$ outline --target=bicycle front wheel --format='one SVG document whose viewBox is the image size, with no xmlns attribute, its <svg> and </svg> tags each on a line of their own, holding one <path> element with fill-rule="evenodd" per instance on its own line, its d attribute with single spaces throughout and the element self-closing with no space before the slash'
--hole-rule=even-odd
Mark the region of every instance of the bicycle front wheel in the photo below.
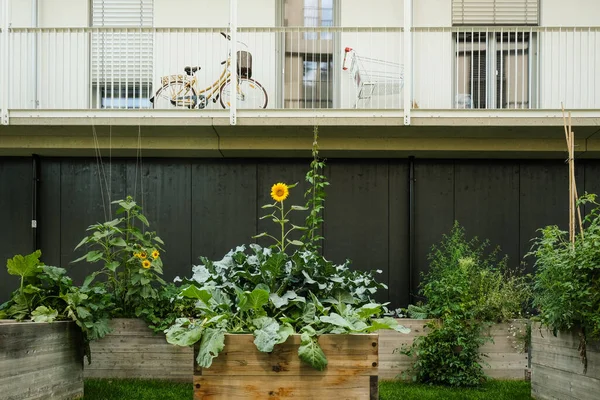
<svg viewBox="0 0 600 400">
<path fill-rule="evenodd" d="M 189 83 L 180 81 L 173 81 L 166 84 L 157 91 L 153 100 L 153 108 L 158 109 L 181 108 L 183 107 L 192 109 L 196 105 L 197 97 L 195 92 Z"/>
<path fill-rule="evenodd" d="M 246 78 L 239 78 L 237 86 L 237 108 L 242 109 L 257 109 L 266 108 L 268 103 L 268 96 L 266 91 L 260 83 L 252 79 Z M 219 95 L 222 108 L 229 108 L 232 100 L 231 94 L 233 87 L 231 80 L 228 80 L 221 86 Z"/>
</svg>

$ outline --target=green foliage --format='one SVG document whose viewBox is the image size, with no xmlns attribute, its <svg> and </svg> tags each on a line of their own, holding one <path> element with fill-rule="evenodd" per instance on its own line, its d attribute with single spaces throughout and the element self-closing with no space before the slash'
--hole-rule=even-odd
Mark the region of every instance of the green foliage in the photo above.
<svg viewBox="0 0 600 400">
<path fill-rule="evenodd" d="M 419 382 L 452 386 L 477 386 L 486 380 L 481 363 L 483 359 L 478 347 L 491 339 L 482 335 L 483 323 L 472 319 L 466 320 L 459 317 L 447 316 L 442 320 L 433 320 L 426 325 L 429 331 L 426 335 L 415 338 L 413 345 L 409 348 L 404 349 L 404 354 L 417 357 L 412 369 L 414 373 L 413 379 Z"/>
<path fill-rule="evenodd" d="M 580 199 L 579 204 L 590 204 L 593 208 L 585 217 L 583 236 L 577 235 L 574 245 L 568 241 L 568 232 L 562 231 L 556 226 L 549 226 L 541 230 L 541 237 L 536 238 L 529 256 L 534 256 L 536 272 L 534 287 L 534 306 L 538 309 L 540 322 L 555 332 L 576 329 L 580 331 L 580 349 L 584 370 L 587 361 L 585 346 L 587 338 L 600 338 L 600 266 L 600 208 L 595 195 L 587 194 Z"/>
<path fill-rule="evenodd" d="M 426 305 L 408 307 L 408 314 L 412 316 L 436 318 L 437 320 L 428 324 L 429 332 L 426 336 L 417 338 L 412 346 L 401 349 L 404 354 L 417 357 L 411 372 L 415 381 L 453 386 L 473 386 L 481 384 L 485 379 L 481 365 L 482 355 L 479 351 L 480 346 L 490 339 L 482 334 L 485 322 L 500 322 L 515 318 L 521 317 L 529 304 L 531 291 L 527 276 L 520 276 L 517 271 L 510 271 L 507 266 L 507 258 L 498 259 L 498 249 L 486 256 L 487 242 L 480 243 L 477 239 L 466 240 L 464 229 L 456 222 L 449 235 L 445 235 L 439 245 L 433 247 L 429 257 L 430 266 L 429 271 L 423 278 L 421 292 L 427 300 Z"/>
<path fill-rule="evenodd" d="M 135 311 L 136 317 L 144 319 L 148 324 L 149 328 L 153 329 L 157 333 L 163 331 L 175 323 L 176 319 L 180 317 L 192 315 L 195 308 L 195 300 L 179 296 L 181 288 L 173 283 L 169 283 L 160 287 L 156 297 L 150 298 L 138 306 Z"/>
<path fill-rule="evenodd" d="M 93 284 L 97 276 L 103 276 L 106 280 L 96 284 L 104 287 L 112 295 L 115 306 L 112 310 L 112 317 L 134 317 L 145 313 L 142 310 L 147 302 L 159 298 L 159 292 L 155 284 L 165 285 L 164 281 L 160 276 L 163 271 L 163 266 L 160 256 L 161 246 L 163 242 L 154 232 L 141 230 L 136 226 L 136 221 L 141 223 L 148 228 L 149 224 L 141 209 L 130 196 L 126 199 L 114 201 L 119 207 L 115 213 L 121 216 L 113 220 L 89 226 L 87 230 L 91 234 L 82 239 L 75 249 L 85 245 L 90 249 L 86 254 L 73 262 L 87 261 L 96 265 L 100 264 L 100 268 L 85 279 L 83 287 L 86 288 Z"/>
<path fill-rule="evenodd" d="M 493 322 L 499 322 L 522 317 L 529 304 L 531 296 L 531 288 L 528 276 L 521 274 L 521 271 L 511 271 L 507 265 L 508 257 L 500 258 L 498 248 L 486 256 L 486 251 L 489 246 L 487 241 L 482 243 L 476 238 L 466 240 L 464 229 L 456 221 L 450 234 L 444 236 L 440 244 L 433 247 L 429 255 L 429 273 L 423 277 L 421 293 L 426 297 L 430 318 L 442 318 L 446 315 L 460 315 L 466 319 L 474 319 Z"/>
<path fill-rule="evenodd" d="M 108 309 L 112 306 L 110 297 L 103 288 L 77 287 L 67 275 L 65 269 L 51 266 L 44 265 L 39 259 L 41 253 L 39 250 L 26 256 L 17 255 L 7 261 L 7 267 L 9 274 L 19 276 L 21 281 L 19 289 L 12 293 L 10 300 L 0 306 L 0 318 L 9 318 L 21 321 L 29 319 L 35 322 L 52 322 L 56 320 L 73 320 L 82 329 L 86 346 L 85 354 L 89 356 L 89 341 L 104 336 L 108 331 Z"/>
<path fill-rule="evenodd" d="M 326 367 L 316 337 L 326 333 L 364 333 L 379 329 L 395 329 L 402 332 L 408 332 L 392 318 L 380 318 L 385 308 L 381 305 L 373 302 L 371 297 L 384 285 L 376 282 L 371 273 L 349 270 L 348 262 L 337 266 L 316 253 L 303 250 L 290 255 L 252 244 L 248 248 L 241 246 L 230 252 L 222 260 L 214 262 L 201 257 L 202 265 L 193 266 L 193 277 L 185 280 L 186 284 L 181 292 L 182 296 L 196 301 L 195 315 L 191 318 L 179 318 L 166 332 L 168 342 L 186 346 L 201 340 L 200 347 L 203 357 L 198 358 L 199 365 L 206 368 L 212 364 L 212 356 L 220 350 L 220 341 L 203 339 L 208 333 L 218 339 L 216 332 L 254 333 L 256 347 L 261 351 L 270 352 L 276 344 L 284 342 L 291 333 L 302 333 L 301 359 L 320 369 Z"/>
<path fill-rule="evenodd" d="M 312 153 L 313 159 L 310 165 L 310 168 L 306 175 L 306 180 L 310 185 L 305 194 L 306 204 L 306 209 L 310 211 L 305 221 L 306 231 L 301 240 L 304 244 L 307 250 L 314 251 L 320 248 L 320 241 L 324 239 L 319 233 L 323 220 L 322 213 L 324 209 L 325 195 L 325 189 L 329 184 L 326 177 L 323 172 L 325 168 L 325 162 L 319 158 L 318 134 L 318 127 L 315 126 L 313 132 L 313 138 Z"/>
</svg>

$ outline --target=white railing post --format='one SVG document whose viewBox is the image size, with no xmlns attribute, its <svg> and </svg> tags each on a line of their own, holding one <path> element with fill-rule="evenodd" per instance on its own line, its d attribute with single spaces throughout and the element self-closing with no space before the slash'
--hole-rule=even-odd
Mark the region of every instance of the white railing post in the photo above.
<svg viewBox="0 0 600 400">
<path fill-rule="evenodd" d="M 0 56 L 1 69 L 0 84 L 1 107 L 0 112 L 0 124 L 5 125 L 9 124 L 8 108 L 9 106 L 9 81 L 10 83 L 9 70 L 9 5 L 7 0 L 0 0 L 2 9 L 1 33 L 0 36 L 2 52 Z"/>
<path fill-rule="evenodd" d="M 231 92 L 230 97 L 230 125 L 236 125 L 237 99 L 238 84 L 237 73 L 238 75 L 237 66 L 237 29 L 238 25 L 237 16 L 237 0 L 230 0 L 230 39 L 231 59 L 230 72 L 231 70 L 230 83 L 230 88 Z"/>
<path fill-rule="evenodd" d="M 404 62 L 404 86 L 403 90 L 404 104 L 404 125 L 411 125 L 412 92 L 413 82 L 413 38 L 412 34 L 413 10 L 413 0 L 404 0 Z"/>
</svg>

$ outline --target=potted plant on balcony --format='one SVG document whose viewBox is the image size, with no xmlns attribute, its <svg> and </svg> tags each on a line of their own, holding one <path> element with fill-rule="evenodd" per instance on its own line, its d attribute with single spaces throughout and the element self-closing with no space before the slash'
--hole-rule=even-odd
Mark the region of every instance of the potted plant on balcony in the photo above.
<svg viewBox="0 0 600 400">
<path fill-rule="evenodd" d="M 163 241 L 154 231 L 145 230 L 150 225 L 140 206 L 130 197 L 112 202 L 118 206 L 115 219 L 102 223 L 92 224 L 87 230 L 90 234 L 84 237 L 75 248 L 87 245 L 89 251 L 73 262 L 87 261 L 101 267 L 85 279 L 83 288 L 100 288 L 109 293 L 113 304 L 110 314 L 110 333 L 101 340 L 92 343 L 91 350 L 98 356 L 85 370 L 86 377 L 105 378 L 150 378 L 189 381 L 193 353 L 168 345 L 163 334 L 155 335 L 148 325 L 157 326 L 160 331 L 164 330 L 161 319 L 167 321 L 174 320 L 172 315 L 179 312 L 180 302 L 171 303 L 175 287 L 162 279 L 163 265 L 161 257 Z M 142 223 L 141 230 L 136 224 Z"/>
<path fill-rule="evenodd" d="M 273 220 L 278 227 L 278 237 L 264 232 L 257 237 L 271 237 L 276 244 L 267 248 L 258 245 L 240 246 L 225 255 L 224 259 L 214 262 L 201 257 L 202 264 L 194 267 L 192 277 L 186 280 L 181 296 L 197 300 L 194 316 L 179 319 L 166 332 L 168 342 L 182 346 L 195 345 L 197 366 L 194 377 L 195 393 L 198 398 L 236 398 L 251 395 L 255 397 L 290 396 L 324 398 L 344 397 L 377 399 L 378 336 L 375 332 L 379 329 L 394 329 L 401 332 L 408 332 L 394 318 L 382 316 L 386 306 L 373 302 L 372 296 L 383 284 L 377 283 L 372 273 L 350 270 L 347 262 L 337 265 L 325 258 L 318 252 L 319 234 L 324 197 L 325 177 L 320 173 L 325 164 L 317 158 L 316 131 L 313 152 L 314 159 L 307 177 L 311 186 L 307 193 L 308 201 L 307 207 L 293 206 L 286 208 L 285 201 L 294 185 L 276 183 L 270 191 L 274 202 L 262 207 L 274 211 L 263 217 Z M 305 228 L 290 224 L 290 212 L 309 211 Z M 301 240 L 292 240 L 290 234 L 295 231 L 304 231 Z"/>
<path fill-rule="evenodd" d="M 0 358 L 0 382 L 3 398 L 10 399 L 47 398 L 69 399 L 83 396 L 83 354 L 89 355 L 89 342 L 106 334 L 108 330 L 107 319 L 107 308 L 110 304 L 110 298 L 102 288 L 76 287 L 67 275 L 65 269 L 44 265 L 40 260 L 40 250 L 25 256 L 17 255 L 7 261 L 8 274 L 20 277 L 20 287 L 12 293 L 10 300 L 0 306 L 0 352 L 5 356 Z"/>
</svg>

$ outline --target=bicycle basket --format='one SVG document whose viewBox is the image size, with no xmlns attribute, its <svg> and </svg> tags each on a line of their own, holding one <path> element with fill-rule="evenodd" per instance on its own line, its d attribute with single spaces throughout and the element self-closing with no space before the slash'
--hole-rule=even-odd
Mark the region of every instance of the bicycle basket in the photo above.
<svg viewBox="0 0 600 400">
<path fill-rule="evenodd" d="M 237 69 L 239 77 L 248 78 L 252 78 L 252 56 L 250 52 L 246 51 L 237 51 Z"/>
<path fill-rule="evenodd" d="M 161 82 L 162 86 L 164 86 L 174 82 L 185 82 L 186 79 L 184 75 L 180 74 L 176 74 L 178 75 L 172 75 L 162 76 L 161 78 Z"/>
</svg>

